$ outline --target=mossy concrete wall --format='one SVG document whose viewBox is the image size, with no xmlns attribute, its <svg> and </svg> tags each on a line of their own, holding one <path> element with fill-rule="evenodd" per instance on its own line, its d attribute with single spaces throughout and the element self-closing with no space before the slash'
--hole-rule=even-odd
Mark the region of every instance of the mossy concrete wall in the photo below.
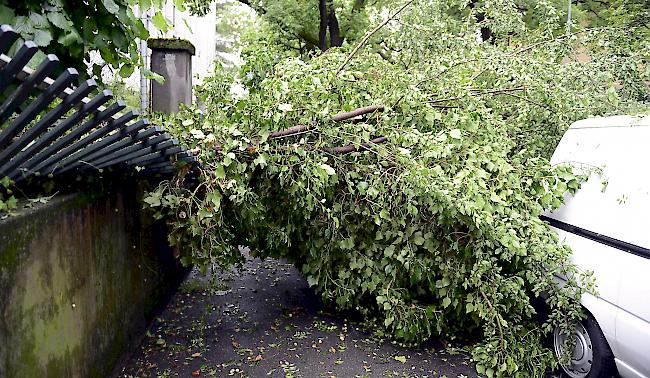
<svg viewBox="0 0 650 378">
<path fill-rule="evenodd" d="M 80 194 L 61 196 L 41 205 L 0 221 L 0 377 L 102 377 L 108 375 L 123 353 L 142 336 L 149 316 L 158 302 L 183 274 L 167 246 L 164 225 L 153 222 L 142 210 L 136 198 L 137 188 L 131 187 L 95 198 Z"/>
<path fill-rule="evenodd" d="M 148 44 L 152 51 L 151 58 L 151 70 L 163 76 L 165 80 L 163 84 L 159 84 L 155 80 L 151 80 L 151 104 L 153 112 L 161 112 L 169 114 L 178 112 L 181 103 L 189 106 L 192 102 L 192 57 L 194 54 L 194 46 L 188 41 L 173 39 L 149 39 Z"/>
</svg>

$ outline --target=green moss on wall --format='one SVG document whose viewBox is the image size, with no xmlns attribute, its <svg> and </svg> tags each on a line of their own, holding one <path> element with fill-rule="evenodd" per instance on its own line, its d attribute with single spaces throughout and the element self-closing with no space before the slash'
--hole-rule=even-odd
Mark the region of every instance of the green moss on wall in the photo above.
<svg viewBox="0 0 650 378">
<path fill-rule="evenodd" d="M 65 376 L 102 377 L 108 375 L 130 342 L 144 332 L 146 314 L 161 298 L 159 289 L 164 282 L 173 282 L 177 275 L 174 267 L 160 262 L 162 256 L 171 255 L 171 250 L 161 250 L 160 245 L 152 240 L 162 237 L 154 234 L 151 220 L 142 214 L 140 203 L 135 198 L 136 188 L 127 188 L 100 198 L 77 195 L 62 197 L 38 208 L 27 209 L 16 216 L 0 222 L 0 337 L 0 345 L 12 345 L 11 349 L 0 347 L 0 377 L 58 377 Z"/>
<path fill-rule="evenodd" d="M 151 38 L 147 40 L 147 46 L 152 49 L 165 50 L 180 50 L 187 51 L 191 55 L 195 55 L 195 48 L 193 44 L 189 41 L 184 39 L 174 38 Z"/>
</svg>

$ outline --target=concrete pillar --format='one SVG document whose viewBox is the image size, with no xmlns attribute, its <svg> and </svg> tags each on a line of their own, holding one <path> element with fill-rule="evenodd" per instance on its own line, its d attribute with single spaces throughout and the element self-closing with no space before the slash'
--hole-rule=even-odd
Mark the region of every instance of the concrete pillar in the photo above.
<svg viewBox="0 0 650 378">
<path fill-rule="evenodd" d="M 147 40 L 148 47 L 152 50 L 151 60 L 151 70 L 161 75 L 166 79 L 163 85 L 159 84 L 151 79 L 152 111 L 170 114 L 179 111 L 179 103 L 188 104 L 192 104 L 192 57 L 195 53 L 195 48 L 192 43 L 186 40 L 178 39 L 168 39 L 160 38 Z"/>
</svg>

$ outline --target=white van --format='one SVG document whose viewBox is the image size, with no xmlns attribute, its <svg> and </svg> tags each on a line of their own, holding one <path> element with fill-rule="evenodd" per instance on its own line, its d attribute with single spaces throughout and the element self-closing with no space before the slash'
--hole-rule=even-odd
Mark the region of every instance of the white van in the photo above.
<svg viewBox="0 0 650 378">
<path fill-rule="evenodd" d="M 578 169 L 592 169 L 590 178 L 574 196 L 567 195 L 566 202 L 559 210 L 542 216 L 572 249 L 572 260 L 583 271 L 592 271 L 597 285 L 597 296 L 584 295 L 582 303 L 589 317 L 576 327 L 576 344 L 570 363 L 562 365 L 563 374 L 573 378 L 615 377 L 617 372 L 623 377 L 650 378 L 650 117 L 615 116 L 584 120 L 574 123 L 562 138 L 551 160 L 552 165 L 569 164 Z M 552 337 L 556 353 L 561 354 L 563 337 L 557 330 Z"/>
</svg>

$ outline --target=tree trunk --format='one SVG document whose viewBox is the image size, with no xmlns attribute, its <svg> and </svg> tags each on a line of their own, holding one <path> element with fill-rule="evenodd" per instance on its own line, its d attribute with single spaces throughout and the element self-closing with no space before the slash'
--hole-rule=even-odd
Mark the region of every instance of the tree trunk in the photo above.
<svg viewBox="0 0 650 378">
<path fill-rule="evenodd" d="M 492 35 L 492 30 L 486 27 L 481 27 L 480 30 L 481 38 L 483 42 L 488 42 L 493 43 L 493 41 L 491 41 Z M 483 13 L 477 13 L 476 16 L 476 20 L 478 24 L 482 23 L 486 19 L 486 15 Z M 471 0 L 469 4 L 470 8 L 477 8 L 477 0 Z"/>
<path fill-rule="evenodd" d="M 327 4 L 327 0 L 319 0 L 320 23 L 319 26 L 319 49 L 322 51 L 326 51 L 327 47 L 327 37 L 328 17 Z"/>
<path fill-rule="evenodd" d="M 336 17 L 334 5 L 332 0 L 328 0 L 327 2 L 329 26 L 330 38 L 330 47 L 338 47 L 342 46 L 343 40 L 340 34 L 340 30 L 338 21 Z"/>
</svg>

